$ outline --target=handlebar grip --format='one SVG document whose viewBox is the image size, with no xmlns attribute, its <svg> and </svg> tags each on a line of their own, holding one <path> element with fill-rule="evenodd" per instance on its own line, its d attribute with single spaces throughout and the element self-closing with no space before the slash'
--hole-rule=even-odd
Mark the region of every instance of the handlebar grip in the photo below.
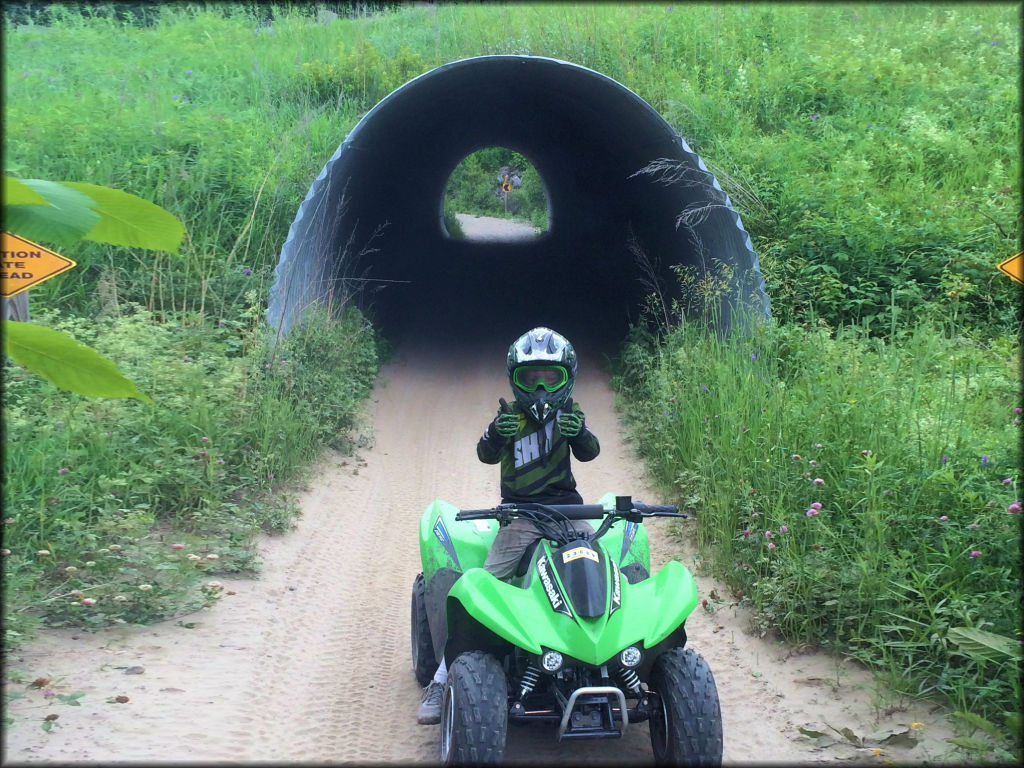
<svg viewBox="0 0 1024 768">
<path fill-rule="evenodd" d="M 604 518 L 607 513 L 604 507 L 598 504 L 577 504 L 565 505 L 551 504 L 546 506 L 551 508 L 562 514 L 567 518 L 573 520 L 598 519 Z"/>
<path fill-rule="evenodd" d="M 676 515 L 680 514 L 677 505 L 649 505 L 634 501 L 634 505 L 637 510 L 648 515 Z"/>
<path fill-rule="evenodd" d="M 499 516 L 499 512 L 493 508 L 489 509 L 461 510 L 455 515 L 455 520 L 459 521 L 463 520 L 484 519 L 495 519 Z"/>
</svg>

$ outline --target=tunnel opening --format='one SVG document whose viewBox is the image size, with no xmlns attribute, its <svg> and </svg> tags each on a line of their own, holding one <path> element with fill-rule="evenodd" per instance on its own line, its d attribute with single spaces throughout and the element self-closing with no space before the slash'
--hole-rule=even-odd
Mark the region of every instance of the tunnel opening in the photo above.
<svg viewBox="0 0 1024 768">
<path fill-rule="evenodd" d="M 550 205 L 544 180 L 529 159 L 506 147 L 488 147 L 469 154 L 460 161 L 447 180 L 443 201 L 445 234 L 451 239 L 490 242 L 533 240 L 546 234 L 550 215 Z"/>
<path fill-rule="evenodd" d="M 455 344 L 485 337 L 510 341 L 533 326 L 545 325 L 611 352 L 618 347 L 655 284 L 667 302 L 678 296 L 679 282 L 673 268 L 681 265 L 705 275 L 724 263 L 733 275 L 720 307 L 722 322 L 728 326 L 734 306 L 745 303 L 764 316 L 770 310 L 756 256 L 726 193 L 681 136 L 635 93 L 600 73 L 570 63 L 530 56 L 486 56 L 449 63 L 411 80 L 384 99 L 357 124 L 319 174 L 299 210 L 282 250 L 266 316 L 271 325 L 286 330 L 306 307 L 339 293 L 352 294 L 385 336 L 397 343 Z M 443 221 L 446 184 L 462 159 L 488 147 L 504 147 L 528 159 L 544 182 L 550 214 L 546 234 L 536 239 L 511 242 L 475 242 L 448 238 Z M 671 178 L 646 171 L 658 164 L 675 169 Z M 688 210 L 701 215 L 679 219 Z"/>
</svg>

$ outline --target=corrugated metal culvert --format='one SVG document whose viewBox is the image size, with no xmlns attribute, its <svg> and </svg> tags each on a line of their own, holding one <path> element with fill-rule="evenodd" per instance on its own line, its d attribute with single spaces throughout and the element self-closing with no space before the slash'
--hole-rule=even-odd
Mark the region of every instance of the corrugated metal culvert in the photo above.
<svg viewBox="0 0 1024 768">
<path fill-rule="evenodd" d="M 442 331 L 477 327 L 485 321 L 491 331 L 509 339 L 540 323 L 569 335 L 600 329 L 621 339 L 656 277 L 667 297 L 680 295 L 674 264 L 692 267 L 698 275 L 732 273 L 721 303 L 723 323 L 728 324 L 738 303 L 766 316 L 770 306 L 751 241 L 720 185 L 682 137 L 652 107 L 620 83 L 585 67 L 547 58 L 526 56 L 484 56 L 446 64 L 411 80 L 382 100 L 358 123 L 320 173 L 300 207 L 281 252 L 266 318 L 274 326 L 288 328 L 307 305 L 343 294 L 341 281 L 350 280 L 349 287 L 372 286 L 359 297 L 379 328 L 394 335 L 427 322 Z M 550 208 L 548 231 L 534 240 L 494 244 L 449 239 L 443 223 L 444 192 L 449 175 L 466 155 L 488 146 L 510 147 L 531 161 L 544 181 Z M 637 262 L 640 252 L 649 261 L 647 270 Z"/>
</svg>

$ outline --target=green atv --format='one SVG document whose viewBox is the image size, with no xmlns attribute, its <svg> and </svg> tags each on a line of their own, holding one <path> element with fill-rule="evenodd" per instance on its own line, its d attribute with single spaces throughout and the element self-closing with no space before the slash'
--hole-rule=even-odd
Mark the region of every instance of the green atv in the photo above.
<svg viewBox="0 0 1024 768">
<path fill-rule="evenodd" d="M 609 494 L 593 505 L 502 504 L 491 509 L 461 510 L 439 499 L 431 504 L 420 519 L 420 548 L 423 571 L 414 580 L 411 609 L 412 664 L 419 685 L 427 685 L 443 657 L 449 672 L 441 709 L 440 759 L 443 764 L 496 764 L 504 757 L 508 723 L 550 722 L 558 740 L 620 737 L 628 725 L 648 720 L 653 752 L 658 765 L 720 765 L 723 746 L 720 707 L 715 681 L 703 657 L 686 646 L 685 620 L 698 603 L 695 581 L 686 567 L 673 560 L 651 577 L 647 534 L 641 520 L 651 516 L 686 517 L 673 506 L 652 506 Z M 532 520 L 545 536 L 527 550 L 510 582 L 500 580 L 481 568 L 499 527 L 516 517 Z M 586 519 L 603 521 L 592 535 L 579 534 L 568 521 Z"/>
</svg>

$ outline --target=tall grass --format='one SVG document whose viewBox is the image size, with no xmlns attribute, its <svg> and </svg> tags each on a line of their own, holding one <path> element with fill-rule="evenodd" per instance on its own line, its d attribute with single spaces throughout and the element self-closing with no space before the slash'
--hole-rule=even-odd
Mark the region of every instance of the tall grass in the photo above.
<svg viewBox="0 0 1024 768">
<path fill-rule="evenodd" d="M 1019 707 L 1018 650 L 993 658 L 977 657 L 955 644 L 953 628 L 979 629 L 1000 636 L 1016 650 L 1020 639 L 1020 441 L 1019 350 L 1010 338 L 983 344 L 926 326 L 899 329 L 886 341 L 860 327 L 850 326 L 835 331 L 770 324 L 728 338 L 683 322 L 658 343 L 638 331 L 623 355 L 618 383 L 645 458 L 668 491 L 699 515 L 699 540 L 715 571 L 729 582 L 737 599 L 752 605 L 761 624 L 796 642 L 828 646 L 884 671 L 898 690 L 908 694 L 941 693 L 960 709 L 990 718 L 1012 732 Z"/>
</svg>

